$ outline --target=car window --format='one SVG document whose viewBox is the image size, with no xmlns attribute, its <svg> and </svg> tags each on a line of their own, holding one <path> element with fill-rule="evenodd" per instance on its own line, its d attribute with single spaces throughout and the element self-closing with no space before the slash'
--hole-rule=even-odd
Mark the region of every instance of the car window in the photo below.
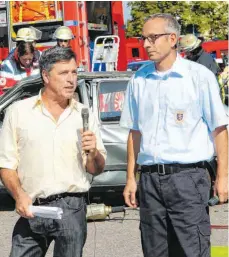
<svg viewBox="0 0 229 257">
<path fill-rule="evenodd" d="M 127 80 L 125 81 L 109 81 L 101 82 L 99 88 L 99 109 L 100 117 L 101 121 L 119 121 L 120 119 L 121 114 L 124 102 L 125 93 L 128 82 Z"/>
</svg>

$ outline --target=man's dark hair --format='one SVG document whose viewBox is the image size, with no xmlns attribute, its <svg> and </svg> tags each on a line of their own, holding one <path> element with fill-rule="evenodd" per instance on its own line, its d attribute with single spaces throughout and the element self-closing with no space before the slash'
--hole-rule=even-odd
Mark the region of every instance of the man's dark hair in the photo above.
<svg viewBox="0 0 229 257">
<path fill-rule="evenodd" d="M 20 44 L 19 44 L 17 49 L 18 53 L 18 57 L 24 56 L 26 54 L 31 53 L 33 54 L 35 50 L 33 44 L 31 42 L 27 42 L 21 41 Z"/>
<path fill-rule="evenodd" d="M 76 56 L 72 49 L 70 47 L 64 48 L 62 47 L 56 46 L 43 51 L 39 61 L 40 72 L 42 75 L 42 71 L 45 70 L 48 72 L 51 70 L 54 64 L 63 61 L 69 61 L 73 58 L 76 62 Z"/>
</svg>

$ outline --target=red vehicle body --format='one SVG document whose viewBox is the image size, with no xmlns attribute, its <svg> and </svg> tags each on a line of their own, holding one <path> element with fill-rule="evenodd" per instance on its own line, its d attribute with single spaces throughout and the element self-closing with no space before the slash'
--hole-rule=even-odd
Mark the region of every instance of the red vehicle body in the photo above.
<svg viewBox="0 0 229 257">
<path fill-rule="evenodd" d="M 202 46 L 205 51 L 214 55 L 216 59 L 221 59 L 223 55 L 228 55 L 228 40 L 218 40 L 216 41 L 209 41 L 202 43 Z"/>
<path fill-rule="evenodd" d="M 127 63 L 140 61 L 147 60 L 148 60 L 148 57 L 146 52 L 143 46 L 142 40 L 139 40 L 141 39 L 137 37 L 133 37 L 131 38 L 127 38 L 126 41 L 126 47 Z"/>
<path fill-rule="evenodd" d="M 148 57 L 142 43 L 141 39 L 136 37 L 137 38 L 132 37 L 134 38 L 126 38 L 126 43 L 127 63 L 139 61 L 148 60 Z M 229 56 L 228 55 L 228 40 L 218 40 L 216 41 L 207 41 L 203 43 L 202 44 L 203 49 L 207 52 L 211 54 L 217 59 L 222 59 L 223 55 Z"/>
</svg>

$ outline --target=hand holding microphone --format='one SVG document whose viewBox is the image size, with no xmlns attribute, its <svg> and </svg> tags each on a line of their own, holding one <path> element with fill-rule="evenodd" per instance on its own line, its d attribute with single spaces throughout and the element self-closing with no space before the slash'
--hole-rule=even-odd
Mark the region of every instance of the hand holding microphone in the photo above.
<svg viewBox="0 0 229 257">
<path fill-rule="evenodd" d="M 83 149 L 88 156 L 89 152 L 91 156 L 94 157 L 96 156 L 97 149 L 96 151 L 96 138 L 93 132 L 89 130 L 89 112 L 87 108 L 83 108 L 81 112 L 82 119 L 83 123 L 83 128 L 81 132 L 82 140 L 82 151 Z"/>
</svg>

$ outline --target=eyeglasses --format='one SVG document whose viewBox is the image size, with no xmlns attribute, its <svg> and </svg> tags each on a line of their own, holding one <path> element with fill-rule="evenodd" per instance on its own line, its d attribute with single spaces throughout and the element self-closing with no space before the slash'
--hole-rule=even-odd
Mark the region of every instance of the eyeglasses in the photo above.
<svg viewBox="0 0 229 257">
<path fill-rule="evenodd" d="M 162 34 L 153 34 L 146 37 L 142 35 L 141 38 L 143 41 L 143 42 L 147 39 L 150 44 L 154 44 L 156 40 L 162 36 L 166 35 L 170 35 L 172 33 L 164 33 Z"/>
</svg>

